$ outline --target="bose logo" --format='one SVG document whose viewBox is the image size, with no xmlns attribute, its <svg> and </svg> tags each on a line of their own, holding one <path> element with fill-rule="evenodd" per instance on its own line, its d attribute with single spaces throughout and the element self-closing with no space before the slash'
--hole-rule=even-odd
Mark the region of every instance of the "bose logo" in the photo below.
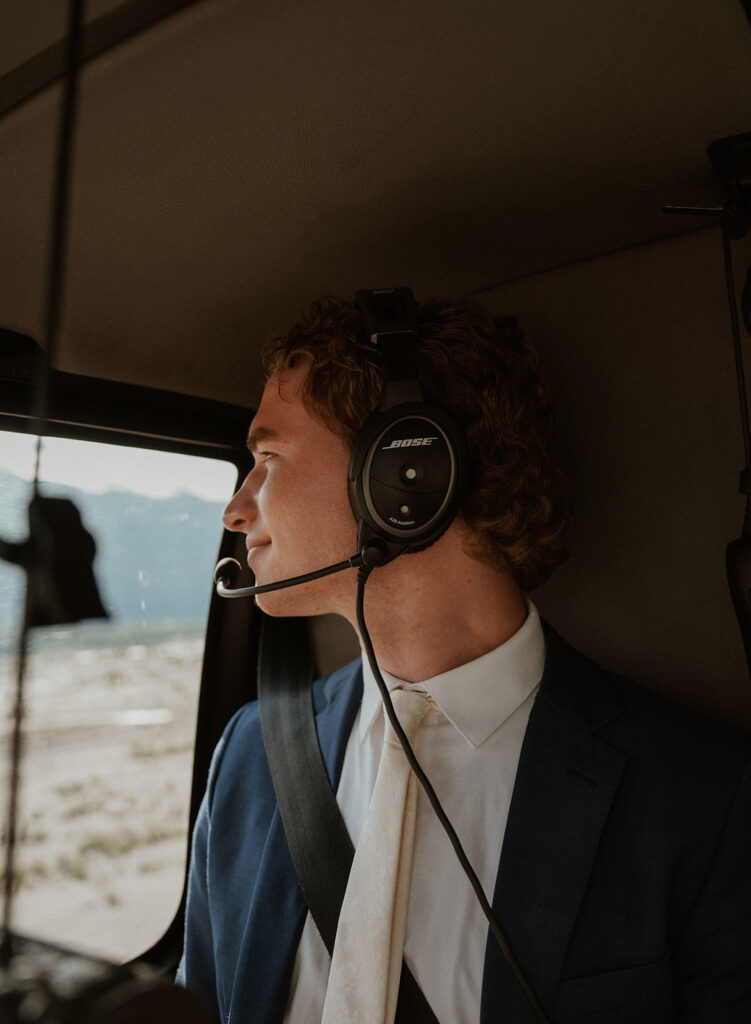
<svg viewBox="0 0 751 1024">
<path fill-rule="evenodd" d="M 413 438 L 399 439 L 392 441 L 389 445 L 383 446 L 382 450 L 387 450 L 397 448 L 401 448 L 423 446 L 428 446 L 432 444 L 432 441 L 437 440 L 437 437 L 428 437 L 424 438 Z"/>
</svg>

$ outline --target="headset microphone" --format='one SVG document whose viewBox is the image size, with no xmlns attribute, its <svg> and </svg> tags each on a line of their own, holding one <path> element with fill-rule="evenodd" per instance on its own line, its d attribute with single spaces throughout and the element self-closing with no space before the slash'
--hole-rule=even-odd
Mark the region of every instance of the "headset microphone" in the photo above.
<svg viewBox="0 0 751 1024">
<path fill-rule="evenodd" d="M 275 582 L 261 585 L 235 589 L 242 570 L 240 563 L 232 558 L 224 558 L 216 566 L 214 572 L 214 581 L 217 593 L 220 597 L 229 598 L 247 597 L 270 592 L 302 584 L 314 580 L 351 568 L 356 568 L 366 563 L 362 553 L 324 568 Z M 373 548 L 373 558 L 382 557 L 377 549 Z M 370 567 L 382 563 L 375 561 Z M 367 557 L 371 549 L 363 553 Z"/>
<path fill-rule="evenodd" d="M 315 571 L 271 583 L 249 587 L 237 588 L 242 570 L 240 563 L 234 558 L 228 557 L 218 561 L 214 571 L 214 580 L 216 591 L 219 597 L 230 598 L 247 597 L 270 592 L 302 584 L 351 568 L 365 567 L 368 571 L 387 562 L 387 553 L 385 547 L 377 542 L 373 542 L 364 546 L 363 550 L 347 559 Z"/>
</svg>

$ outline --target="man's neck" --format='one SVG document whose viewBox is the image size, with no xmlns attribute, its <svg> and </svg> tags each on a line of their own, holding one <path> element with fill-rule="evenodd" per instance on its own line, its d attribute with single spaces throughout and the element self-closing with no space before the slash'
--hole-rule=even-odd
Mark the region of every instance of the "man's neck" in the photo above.
<svg viewBox="0 0 751 1024">
<path fill-rule="evenodd" d="M 451 530 L 431 548 L 415 555 L 406 555 L 380 570 L 374 570 L 365 587 L 364 616 L 380 668 L 408 682 L 420 682 L 474 660 L 508 640 L 524 623 L 527 613 L 524 597 L 510 573 L 502 573 L 467 555 L 461 532 Z"/>
</svg>

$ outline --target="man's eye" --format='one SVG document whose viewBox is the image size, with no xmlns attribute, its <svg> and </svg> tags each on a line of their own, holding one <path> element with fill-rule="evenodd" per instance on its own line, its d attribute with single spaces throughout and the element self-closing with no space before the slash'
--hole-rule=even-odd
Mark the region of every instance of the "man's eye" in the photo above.
<svg viewBox="0 0 751 1024">
<path fill-rule="evenodd" d="M 262 462 L 267 462 L 274 457 L 275 457 L 275 453 L 269 452 L 264 451 L 259 453 Z"/>
</svg>

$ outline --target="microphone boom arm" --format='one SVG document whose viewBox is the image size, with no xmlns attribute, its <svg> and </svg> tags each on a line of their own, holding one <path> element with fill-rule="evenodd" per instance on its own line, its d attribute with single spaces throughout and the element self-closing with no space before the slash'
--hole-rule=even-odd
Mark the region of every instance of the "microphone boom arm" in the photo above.
<svg viewBox="0 0 751 1024">
<path fill-rule="evenodd" d="M 324 568 L 272 583 L 256 586 L 234 589 L 233 584 L 239 577 L 242 568 L 237 560 L 230 558 L 222 559 L 215 568 L 214 579 L 216 586 L 216 593 L 222 598 L 236 598 L 252 596 L 302 584 L 314 580 L 351 568 L 357 568 L 363 564 L 362 555 L 358 553 L 347 559 Z"/>
</svg>

